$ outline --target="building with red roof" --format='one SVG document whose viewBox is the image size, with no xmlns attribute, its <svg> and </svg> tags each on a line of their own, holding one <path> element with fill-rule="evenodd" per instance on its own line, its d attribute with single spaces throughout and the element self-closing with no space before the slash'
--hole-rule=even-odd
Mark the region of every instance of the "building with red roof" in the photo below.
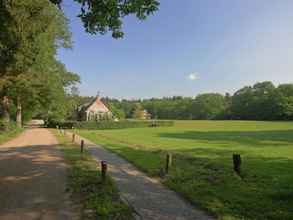
<svg viewBox="0 0 293 220">
<path fill-rule="evenodd" d="M 113 118 L 113 116 L 111 112 L 107 107 L 102 101 L 99 95 L 97 95 L 95 99 L 92 101 L 88 103 L 86 103 L 82 105 L 78 108 L 78 119 L 81 121 L 93 121 L 108 120 Z"/>
</svg>

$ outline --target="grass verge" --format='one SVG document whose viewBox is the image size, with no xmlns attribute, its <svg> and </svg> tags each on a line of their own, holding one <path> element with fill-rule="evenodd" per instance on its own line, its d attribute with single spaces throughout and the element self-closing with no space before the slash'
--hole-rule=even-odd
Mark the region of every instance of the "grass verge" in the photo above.
<svg viewBox="0 0 293 220">
<path fill-rule="evenodd" d="M 13 128 L 13 129 L 6 131 L 0 131 L 0 144 L 2 144 L 6 142 L 20 134 L 23 130 L 24 129 L 17 128 Z"/>
<path fill-rule="evenodd" d="M 116 187 L 112 179 L 108 175 L 105 182 L 102 181 L 100 171 L 97 165 L 97 163 L 86 149 L 81 157 L 79 146 L 72 144 L 68 137 L 66 137 L 55 130 L 53 130 L 60 144 L 60 148 L 64 155 L 65 159 L 70 166 L 69 173 L 68 187 L 75 201 L 79 202 L 82 208 L 82 219 L 122 220 L 129 220 L 133 219 L 133 210 L 121 200 L 118 189 Z"/>
</svg>

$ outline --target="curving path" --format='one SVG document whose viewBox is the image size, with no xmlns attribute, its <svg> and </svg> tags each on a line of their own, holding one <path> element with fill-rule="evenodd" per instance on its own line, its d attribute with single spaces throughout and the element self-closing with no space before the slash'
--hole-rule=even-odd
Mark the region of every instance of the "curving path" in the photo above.
<svg viewBox="0 0 293 220">
<path fill-rule="evenodd" d="M 0 220 L 67 220 L 78 219 L 77 215 L 74 211 L 66 192 L 66 165 L 63 160 L 61 153 L 57 150 L 57 140 L 48 130 L 37 128 L 35 129 L 29 129 L 25 131 L 18 137 L 0 146 Z"/>
</svg>

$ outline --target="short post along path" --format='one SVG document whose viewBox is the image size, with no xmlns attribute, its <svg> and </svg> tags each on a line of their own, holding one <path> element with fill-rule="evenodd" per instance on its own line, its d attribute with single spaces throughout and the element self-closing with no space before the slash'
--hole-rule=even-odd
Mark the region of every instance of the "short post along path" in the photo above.
<svg viewBox="0 0 293 220">
<path fill-rule="evenodd" d="M 149 220 L 211 220 L 214 219 L 202 211 L 197 209 L 189 204 L 174 192 L 168 189 L 161 184 L 160 181 L 149 177 L 140 171 L 128 162 L 115 154 L 110 152 L 102 147 L 93 143 L 86 139 L 82 138 L 86 142 L 85 145 L 100 164 L 101 161 L 107 161 L 108 165 L 109 175 L 114 179 L 122 197 L 133 207 L 138 214 L 138 219 Z M 75 135 L 76 142 L 80 144 L 81 139 L 78 135 Z M 67 132 L 68 136 L 72 137 L 71 133 Z"/>
</svg>

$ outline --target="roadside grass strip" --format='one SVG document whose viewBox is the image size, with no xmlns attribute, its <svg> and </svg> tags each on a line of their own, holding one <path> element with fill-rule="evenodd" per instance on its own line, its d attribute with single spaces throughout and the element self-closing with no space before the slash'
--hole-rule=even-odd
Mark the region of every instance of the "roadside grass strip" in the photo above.
<svg viewBox="0 0 293 220">
<path fill-rule="evenodd" d="M 72 195 L 73 199 L 81 205 L 82 213 L 82 219 L 125 220 L 129 220 L 134 219 L 133 214 L 133 210 L 125 203 L 121 200 L 118 190 L 110 176 L 106 176 L 106 180 L 102 180 L 100 169 L 100 166 L 95 159 L 91 156 L 87 150 L 84 150 L 83 154 L 80 153 L 80 149 L 78 145 L 72 144 L 69 138 L 54 130 L 54 132 L 60 144 L 60 150 L 63 152 L 66 162 L 70 165 L 68 179 L 68 189 Z"/>
</svg>

